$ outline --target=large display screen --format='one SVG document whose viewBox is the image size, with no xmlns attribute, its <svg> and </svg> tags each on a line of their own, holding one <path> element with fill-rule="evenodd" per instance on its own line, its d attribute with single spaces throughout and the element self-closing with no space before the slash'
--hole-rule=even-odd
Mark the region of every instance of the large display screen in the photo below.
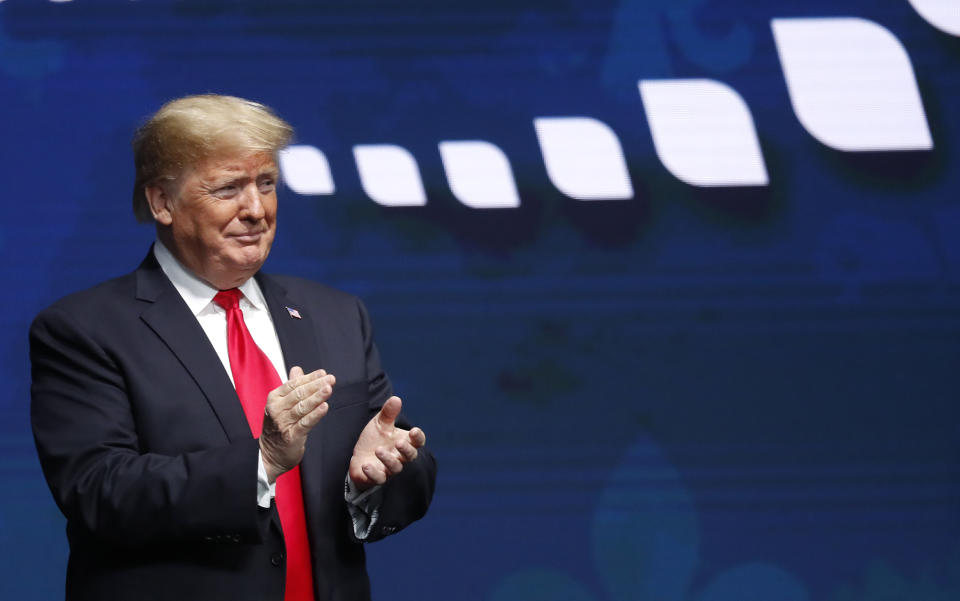
<svg viewBox="0 0 960 601">
<path fill-rule="evenodd" d="M 960 8 L 955 0 L 800 0 L 310 1 L 0 1 L 0 163 L 3 167 L 0 281 L 5 283 L 0 404 L 0 599 L 62 599 L 67 550 L 64 522 L 43 481 L 30 433 L 27 329 L 36 313 L 59 297 L 135 269 L 155 236 L 131 214 L 131 134 L 163 101 L 210 91 L 254 99 L 272 107 L 297 129 L 295 144 L 283 153 L 277 240 L 264 270 L 312 278 L 361 296 L 370 310 L 381 355 L 409 416 L 423 428 L 440 465 L 436 496 L 426 519 L 367 549 L 375 599 L 479 601 L 843 601 L 960 599 Z"/>
</svg>

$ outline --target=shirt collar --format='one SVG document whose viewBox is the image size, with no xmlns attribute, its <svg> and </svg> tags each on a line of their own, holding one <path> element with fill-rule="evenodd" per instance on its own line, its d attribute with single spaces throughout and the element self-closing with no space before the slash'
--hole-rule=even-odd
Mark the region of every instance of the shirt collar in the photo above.
<svg viewBox="0 0 960 601">
<path fill-rule="evenodd" d="M 154 244 L 153 252 L 161 268 L 186 303 L 193 314 L 197 316 L 211 305 L 212 301 L 218 290 L 196 276 L 183 266 L 163 244 L 158 238 Z M 267 310 L 265 299 L 255 279 L 251 277 L 238 287 L 243 295 L 241 302 L 259 310 Z"/>
</svg>

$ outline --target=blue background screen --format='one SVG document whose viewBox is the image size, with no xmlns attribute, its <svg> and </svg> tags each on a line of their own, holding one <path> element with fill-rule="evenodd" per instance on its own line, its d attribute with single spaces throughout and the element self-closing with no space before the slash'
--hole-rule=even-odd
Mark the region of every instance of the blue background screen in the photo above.
<svg viewBox="0 0 960 601">
<path fill-rule="evenodd" d="M 0 1 L 0 164 L 3 170 L 0 279 L 5 284 L 0 405 L 0 598 L 61 598 L 67 553 L 63 521 L 42 479 L 30 432 L 27 327 L 36 313 L 59 297 L 135 269 L 153 239 L 152 227 L 135 223 L 130 208 L 133 168 L 129 143 L 133 130 L 167 99 L 210 91 L 252 98 L 273 108 L 297 129 L 296 144 L 317 149 L 328 164 L 330 191 L 298 194 L 291 178 L 281 192 L 277 239 L 265 270 L 315 279 L 361 296 L 370 309 L 381 354 L 407 412 L 426 432 L 440 467 L 435 500 L 426 519 L 367 550 L 375 598 L 480 601 L 960 600 L 960 165 L 960 40 L 904 1 L 623 0 L 174 2 L 167 0 L 50 2 Z M 932 143 L 927 149 L 839 149 L 813 136 L 787 85 L 771 20 L 836 19 L 881 26 L 909 58 Z M 641 97 L 637 82 L 718 81 L 750 111 L 767 183 L 694 185 L 675 175 L 652 136 L 651 104 Z M 630 193 L 618 198 L 576 199 L 549 174 L 534 119 L 588 117 L 618 143 Z M 481 140 L 512 176 L 516 202 L 501 208 L 470 206 L 463 190 L 485 182 L 452 173 L 440 144 Z M 358 168 L 356 146 L 402 147 L 423 184 L 423 203 L 392 207 L 374 200 Z M 720 118 L 705 139 L 726 135 Z"/>
</svg>

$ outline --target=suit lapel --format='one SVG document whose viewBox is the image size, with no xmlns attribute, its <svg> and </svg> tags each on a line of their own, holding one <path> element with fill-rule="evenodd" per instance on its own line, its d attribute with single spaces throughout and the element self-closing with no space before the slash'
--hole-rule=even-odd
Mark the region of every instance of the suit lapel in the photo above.
<svg viewBox="0 0 960 601">
<path fill-rule="evenodd" d="M 315 329 L 312 316 L 293 299 L 289 297 L 286 289 L 274 279 L 266 275 L 258 274 L 256 278 L 266 301 L 283 354 L 285 365 L 288 370 L 294 366 L 299 366 L 307 373 L 320 368 L 323 364 L 315 334 Z M 297 312 L 298 318 L 291 315 L 291 309 Z"/>
<path fill-rule="evenodd" d="M 197 384 L 211 406 L 229 439 L 235 441 L 251 437 L 251 432 L 235 390 L 219 358 L 196 319 L 158 264 L 151 250 L 137 271 L 137 299 L 150 303 L 141 314 L 141 319 L 163 340 Z"/>
<path fill-rule="evenodd" d="M 282 350 L 286 367 L 300 366 L 306 374 L 322 367 L 324 363 L 316 336 L 318 331 L 314 324 L 314 318 L 297 299 L 289 297 L 287 290 L 276 280 L 267 275 L 258 274 L 256 278 L 267 303 Z M 310 433 L 301 465 L 301 477 L 306 506 L 310 507 L 321 498 L 320 486 L 323 480 L 322 473 L 323 442 L 326 437 L 325 433 L 330 426 L 331 416 L 329 412 Z M 289 309 L 297 311 L 299 318 L 293 316 Z"/>
</svg>

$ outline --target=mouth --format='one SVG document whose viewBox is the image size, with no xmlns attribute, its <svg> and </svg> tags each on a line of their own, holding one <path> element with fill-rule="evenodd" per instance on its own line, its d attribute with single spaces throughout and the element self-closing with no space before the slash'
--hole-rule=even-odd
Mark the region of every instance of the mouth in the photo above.
<svg viewBox="0 0 960 601">
<path fill-rule="evenodd" d="M 252 232 L 239 234 L 231 234 L 229 237 L 243 244 L 253 244 L 259 242 L 261 238 L 265 232 L 261 231 Z"/>
</svg>

